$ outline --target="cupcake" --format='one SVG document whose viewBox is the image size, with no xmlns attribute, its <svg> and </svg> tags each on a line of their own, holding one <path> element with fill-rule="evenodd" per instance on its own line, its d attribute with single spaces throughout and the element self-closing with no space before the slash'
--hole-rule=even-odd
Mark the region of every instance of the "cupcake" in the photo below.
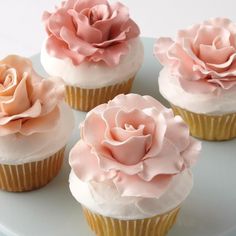
<svg viewBox="0 0 236 236">
<path fill-rule="evenodd" d="M 64 2 L 52 13 L 46 12 L 42 15 L 48 37 L 43 44 L 41 52 L 41 62 L 44 68 L 49 75 L 61 77 L 64 81 L 66 86 L 66 102 L 73 108 L 78 110 L 87 111 L 98 105 L 108 101 L 121 93 L 125 94 L 130 92 L 134 78 L 143 61 L 143 46 L 139 36 L 140 33 L 139 28 L 133 20 L 129 16 L 128 8 L 119 2 L 110 4 L 105 0 L 69 0 Z"/>
<path fill-rule="evenodd" d="M 71 193 L 82 206 L 87 222 L 96 235 L 111 236 L 111 235 L 122 236 L 129 232 L 129 236 L 146 235 L 164 236 L 175 222 L 182 203 L 189 194 L 193 184 L 192 176 L 190 168 L 196 161 L 201 147 L 200 143 L 189 136 L 189 129 L 180 116 L 174 116 L 172 110 L 164 107 L 156 100 L 149 96 L 142 96 L 134 94 L 120 95 L 107 103 L 96 107 L 88 113 L 85 120 L 81 125 L 81 138 L 70 152 L 69 161 L 72 169 L 69 180 Z"/>
<path fill-rule="evenodd" d="M 161 71 L 159 77 L 159 86 L 160 92 L 170 103 L 175 113 L 183 118 L 189 125 L 191 134 L 196 137 L 208 140 L 228 140 L 236 137 L 236 40 L 236 25 L 228 19 L 222 18 L 215 18 L 193 26 L 185 30 L 180 30 L 175 41 L 169 38 L 161 38 L 156 41 L 154 48 L 154 53 L 164 67 Z"/>
<path fill-rule="evenodd" d="M 11 55 L 0 61 L 0 144 L 0 189 L 8 191 L 17 192 L 27 191 L 39 188 L 45 185 L 58 174 L 63 162 L 65 146 L 73 128 L 74 121 L 72 112 L 70 108 L 64 101 L 64 85 L 56 84 L 50 80 L 44 80 L 33 70 L 31 62 L 27 59 L 15 55 Z"/>
</svg>

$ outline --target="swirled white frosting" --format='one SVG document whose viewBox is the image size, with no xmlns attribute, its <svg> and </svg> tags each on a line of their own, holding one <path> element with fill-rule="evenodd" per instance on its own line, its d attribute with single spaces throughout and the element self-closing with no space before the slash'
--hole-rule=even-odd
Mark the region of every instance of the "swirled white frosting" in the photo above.
<svg viewBox="0 0 236 236">
<path fill-rule="evenodd" d="M 112 67 L 110 67 L 102 63 L 84 62 L 79 65 L 75 66 L 69 58 L 65 59 L 60 59 L 52 56 L 48 54 L 45 47 L 45 43 L 43 44 L 41 52 L 41 63 L 46 71 L 49 75 L 54 76 L 60 77 L 64 80 L 66 84 L 79 87 L 88 89 L 93 88 L 99 88 L 116 84 L 127 80 L 133 77 L 137 72 L 141 66 L 144 56 L 144 51 L 142 43 L 140 38 L 136 38 L 129 41 L 129 50 L 128 54 L 122 56 L 119 65 Z"/>
<path fill-rule="evenodd" d="M 20 164 L 42 160 L 52 155 L 58 151 L 65 146 L 69 138 L 74 127 L 74 120 L 73 113 L 69 107 L 64 102 L 59 106 L 60 110 L 60 119 L 58 123 L 53 130 L 49 132 L 41 133 L 35 133 L 31 135 L 27 136 L 16 134 L 12 134 L 5 136 L 0 137 L 0 164 L 6 164 L 15 165 Z"/>
<path fill-rule="evenodd" d="M 106 216 L 124 220 L 139 219 L 148 218 L 157 215 L 162 214 L 171 210 L 180 205 L 189 194 L 192 188 L 193 184 L 193 179 L 190 170 L 187 170 L 178 175 L 174 177 L 168 189 L 159 199 L 153 198 L 131 197 L 121 197 L 119 193 L 114 185 L 111 181 L 102 182 L 98 183 L 94 182 L 86 183 L 78 179 L 72 169 L 69 180 L 71 192 L 75 199 L 87 208 L 96 213 Z"/>
<path fill-rule="evenodd" d="M 192 112 L 213 115 L 220 115 L 228 113 L 232 113 L 236 112 L 236 88 L 235 86 L 230 89 L 226 90 L 222 90 L 219 94 L 210 93 L 204 94 L 205 93 L 197 94 L 189 93 L 184 90 L 181 86 L 178 80 L 167 68 L 163 68 L 160 73 L 158 81 L 159 85 L 159 88 L 161 95 L 171 103 L 177 106 Z"/>
</svg>

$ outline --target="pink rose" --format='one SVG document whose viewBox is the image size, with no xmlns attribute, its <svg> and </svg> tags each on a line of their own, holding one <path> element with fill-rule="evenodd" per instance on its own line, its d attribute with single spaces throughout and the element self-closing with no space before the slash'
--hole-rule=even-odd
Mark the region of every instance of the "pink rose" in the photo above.
<svg viewBox="0 0 236 236">
<path fill-rule="evenodd" d="M 128 44 L 128 40 L 136 37 L 140 34 L 138 26 L 129 17 L 128 9 L 120 3 L 109 4 L 106 0 L 69 0 L 63 2 L 60 8 L 57 8 L 54 13 L 45 12 L 43 18 L 48 36 L 46 44 L 46 49 L 50 55 L 63 59 L 70 58 L 75 65 L 78 65 L 84 61 L 91 61 L 95 62 L 104 61 L 109 66 L 113 66 L 119 63 L 121 55 L 126 55 L 129 49 Z"/>
<path fill-rule="evenodd" d="M 64 90 L 63 87 L 57 87 L 51 80 L 44 80 L 36 74 L 32 67 L 31 63 L 28 59 L 13 55 L 11 55 L 0 61 L 0 136 L 16 133 L 19 133 L 23 135 L 29 135 L 38 132 L 47 132 L 55 126 L 59 117 L 59 113 L 58 102 L 63 99 Z"/>
<path fill-rule="evenodd" d="M 172 110 L 164 107 L 156 100 L 149 96 L 142 96 L 134 94 L 127 95 L 119 95 L 107 104 L 103 104 L 90 111 L 87 115 L 85 120 L 81 125 L 81 140 L 75 145 L 70 154 L 70 164 L 77 177 L 83 181 L 95 181 L 99 182 L 107 180 L 111 180 L 115 185 L 122 196 L 138 196 L 150 198 L 155 197 L 160 197 L 167 189 L 169 184 L 174 176 L 181 173 L 194 164 L 196 160 L 201 147 L 200 143 L 192 139 L 189 135 L 189 130 L 187 126 L 179 116 L 174 116 Z"/>
<path fill-rule="evenodd" d="M 156 56 L 164 66 L 170 67 L 171 71 L 177 75 L 181 85 L 186 92 L 199 93 L 205 93 L 218 92 L 222 89 L 229 89 L 236 85 L 236 25 L 232 23 L 229 19 L 220 18 L 216 18 L 204 22 L 201 24 L 195 25 L 188 29 L 179 31 L 175 42 L 169 38 L 161 38 L 157 40 L 154 49 L 154 53 Z"/>
</svg>

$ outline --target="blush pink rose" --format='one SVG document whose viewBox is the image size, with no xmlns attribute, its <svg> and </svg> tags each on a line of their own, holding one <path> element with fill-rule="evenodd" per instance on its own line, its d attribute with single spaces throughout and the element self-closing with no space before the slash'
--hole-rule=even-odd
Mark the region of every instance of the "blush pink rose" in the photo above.
<svg viewBox="0 0 236 236">
<path fill-rule="evenodd" d="M 54 13 L 45 12 L 43 18 L 48 36 L 46 43 L 46 49 L 50 55 L 63 59 L 70 58 L 76 66 L 85 61 L 97 62 L 101 61 L 105 62 L 108 66 L 113 66 L 119 63 L 121 55 L 127 54 L 129 49 L 128 44 L 128 40 L 138 37 L 140 33 L 139 28 L 132 19 L 130 19 L 127 7 L 118 2 L 116 3 L 110 4 L 105 0 L 69 0 L 62 3 L 61 7 L 57 8 Z"/>
<path fill-rule="evenodd" d="M 64 90 L 63 86 L 56 86 L 55 83 L 49 80 L 45 80 L 38 76 L 33 69 L 31 63 L 28 59 L 13 55 L 11 55 L 0 61 L 0 136 L 4 136 L 9 134 L 18 133 L 24 135 L 29 135 L 40 132 L 47 132 L 51 129 L 54 128 L 60 116 L 58 105 L 58 103 L 63 100 Z"/>
<path fill-rule="evenodd" d="M 119 95 L 107 104 L 103 104 L 90 111 L 87 115 L 85 120 L 81 125 L 81 139 L 73 148 L 70 153 L 70 164 L 74 172 L 80 180 L 87 182 L 91 181 L 95 181 L 99 182 L 109 180 L 113 182 L 122 196 L 137 196 L 151 198 L 158 198 L 166 191 L 173 177 L 181 173 L 187 168 L 191 167 L 195 162 L 198 156 L 201 147 L 200 143 L 189 136 L 189 130 L 187 126 L 179 116 L 174 116 L 172 110 L 164 107 L 156 100 L 149 96 L 142 96 L 134 94 Z"/>
<path fill-rule="evenodd" d="M 169 67 L 177 76 L 183 89 L 192 93 L 206 93 L 219 92 L 223 89 L 229 89 L 236 85 L 236 25 L 228 19 L 222 18 L 215 18 L 193 26 L 185 30 L 179 30 L 176 41 L 169 38 L 162 38 L 158 39 L 154 47 L 154 53 L 163 65 Z"/>
</svg>

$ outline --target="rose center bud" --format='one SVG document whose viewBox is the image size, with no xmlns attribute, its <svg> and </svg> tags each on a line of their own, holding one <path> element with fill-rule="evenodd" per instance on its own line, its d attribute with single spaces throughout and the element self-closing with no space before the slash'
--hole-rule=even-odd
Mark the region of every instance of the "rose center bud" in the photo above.
<svg viewBox="0 0 236 236">
<path fill-rule="evenodd" d="M 109 10 L 107 6 L 105 5 L 99 5 L 94 7 L 89 11 L 88 15 L 89 21 L 92 26 L 95 22 L 107 19 L 108 18 L 110 14 L 109 15 Z"/>
</svg>

